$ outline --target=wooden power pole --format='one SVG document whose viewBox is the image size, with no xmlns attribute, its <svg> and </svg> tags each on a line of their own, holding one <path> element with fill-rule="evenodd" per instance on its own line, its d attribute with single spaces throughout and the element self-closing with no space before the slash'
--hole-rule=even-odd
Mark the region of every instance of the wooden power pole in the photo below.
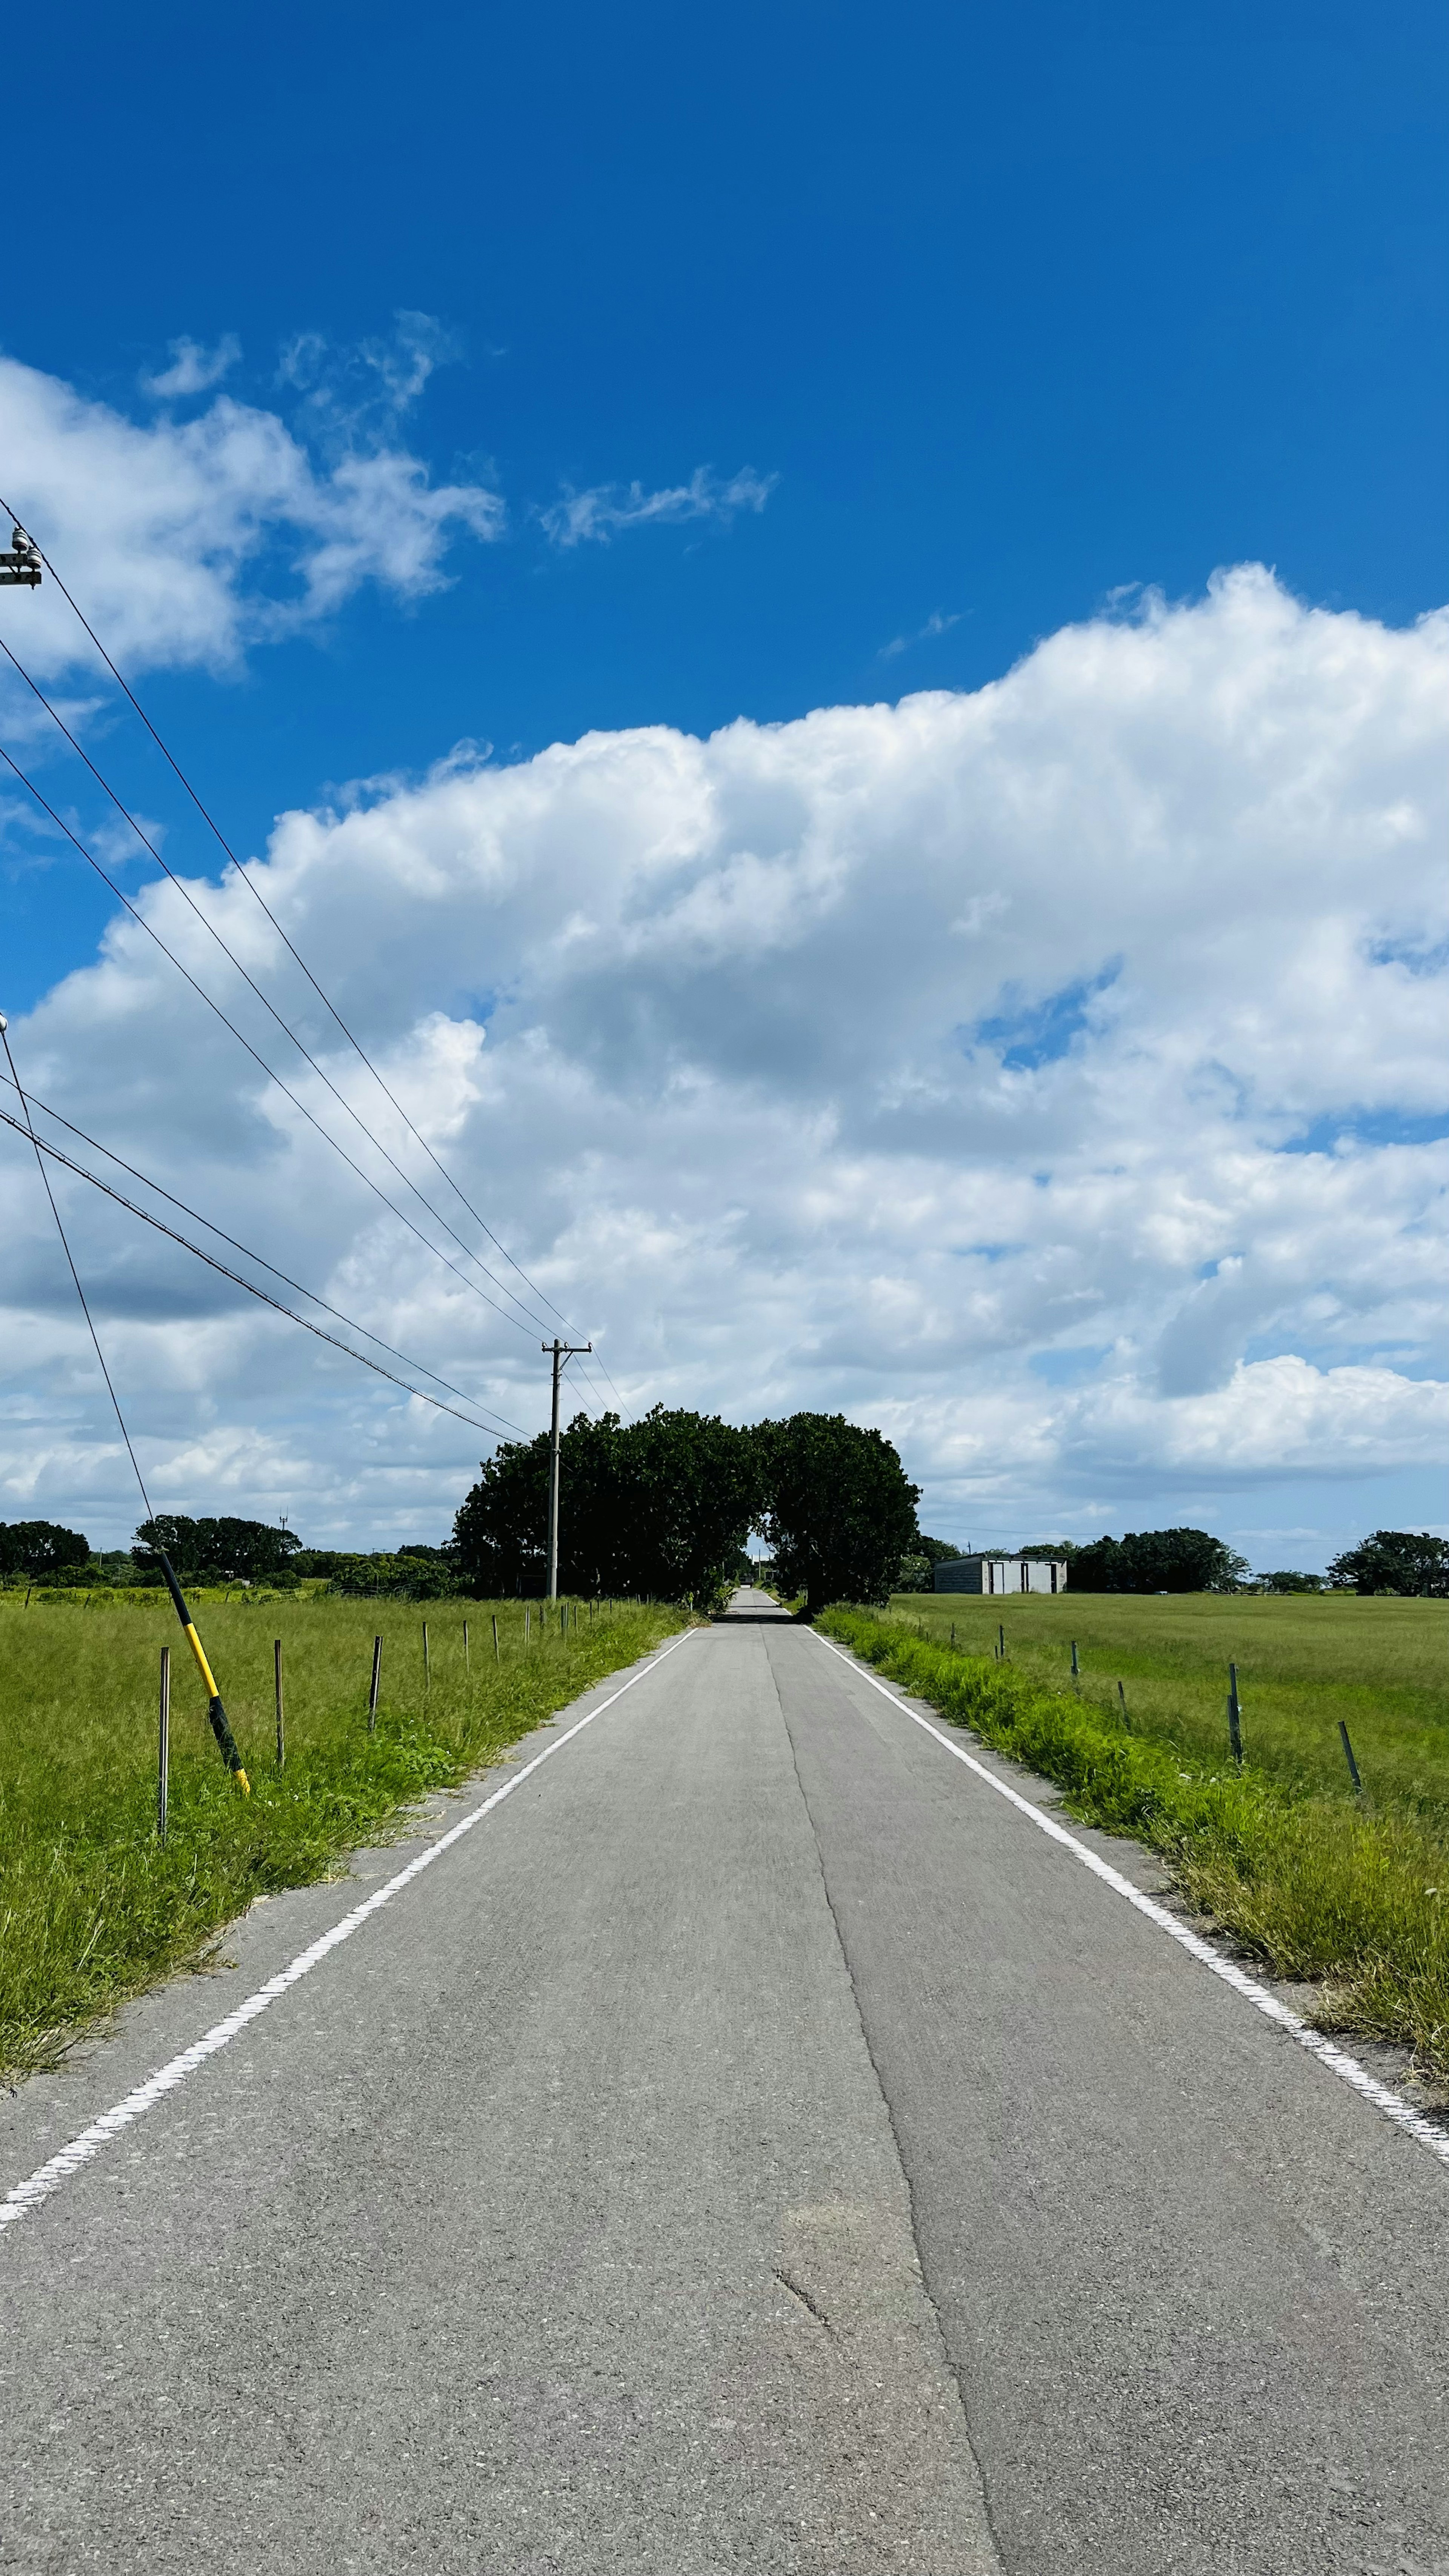
<svg viewBox="0 0 1449 2576">
<path fill-rule="evenodd" d="M 560 1436 L 560 1385 L 562 1368 L 568 1357 L 592 1351 L 592 1342 L 579 1346 L 565 1345 L 555 1337 L 553 1343 L 541 1345 L 542 1350 L 552 1358 L 552 1403 L 551 1418 L 547 1598 L 556 1600 L 558 1589 L 558 1535 Z"/>
</svg>

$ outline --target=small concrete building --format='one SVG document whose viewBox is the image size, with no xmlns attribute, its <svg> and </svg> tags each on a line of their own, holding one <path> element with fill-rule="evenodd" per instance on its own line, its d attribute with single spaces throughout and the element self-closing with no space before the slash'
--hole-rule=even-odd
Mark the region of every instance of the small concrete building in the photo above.
<svg viewBox="0 0 1449 2576">
<path fill-rule="evenodd" d="M 1009 1593 L 1056 1594 L 1067 1589 L 1067 1562 L 1038 1558 L 998 1555 L 972 1555 L 934 1565 L 934 1591 L 997 1595 Z"/>
</svg>

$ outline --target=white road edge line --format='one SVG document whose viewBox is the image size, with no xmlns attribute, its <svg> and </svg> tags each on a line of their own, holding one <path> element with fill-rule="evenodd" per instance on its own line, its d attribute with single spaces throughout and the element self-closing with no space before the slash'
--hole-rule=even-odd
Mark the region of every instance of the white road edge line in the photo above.
<svg viewBox="0 0 1449 2576">
<path fill-rule="evenodd" d="M 111 2141 L 215 2054 L 433 1864 L 554 1755 L 650 1673 L 695 1631 L 687 1631 L 653 1656 L 619 1688 L 557 1738 L 473 1810 L 197 2040 L 100 2117 L 0 2200 L 0 2233 L 53 2193 L 65 2179 L 89 2162 Z"/>
<path fill-rule="evenodd" d="M 855 1657 L 816 1630 L 809 1632 L 932 1738 L 1050 1838 L 1067 1849 L 1083 1865 L 1401 2129 L 1407 2131 L 1441 2163 L 1449 2167 L 1449 2136 L 1423 2117 L 1354 2058 L 1320 2033 L 1118 1871 L 896 1695 Z"/>
</svg>

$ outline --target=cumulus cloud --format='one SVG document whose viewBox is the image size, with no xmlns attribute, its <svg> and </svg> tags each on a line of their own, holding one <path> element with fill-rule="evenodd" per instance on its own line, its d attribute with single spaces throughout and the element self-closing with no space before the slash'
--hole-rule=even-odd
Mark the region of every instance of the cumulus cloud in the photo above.
<svg viewBox="0 0 1449 2576">
<path fill-rule="evenodd" d="M 506 769 L 458 755 L 421 780 L 384 782 L 342 812 L 290 813 L 277 825 L 257 882 L 473 1203 L 601 1354 L 627 1400 L 717 1406 L 741 1419 L 800 1405 L 839 1406 L 890 1431 L 928 1493 L 927 1524 L 981 1540 L 1091 1531 L 1136 1511 L 1208 1512 L 1203 1497 L 1332 1486 L 1443 1455 L 1442 1264 L 1448 1168 L 1444 715 L 1449 613 L 1402 631 L 1302 606 L 1252 566 L 1220 576 L 1192 606 L 1154 599 L 1052 636 L 1000 682 L 689 738 L 663 726 L 587 737 Z M 370 1326 L 521 1422 L 541 1419 L 537 1324 L 508 1325 L 424 1254 L 185 995 L 131 922 L 14 1033 L 28 1083 L 149 1169 L 186 1170 L 197 1201 Z M 122 1383 L 137 1394 L 159 1483 L 176 1506 L 287 1507 L 308 1527 L 437 1530 L 474 1465 L 466 1432 L 350 1378 L 68 1188 Z M 6 1158 L 12 1508 L 125 1488 L 31 1171 Z M 371 1121 L 388 1115 L 359 1067 L 347 1064 L 245 888 L 233 880 L 198 896 Z M 280 1066 L 279 1047 L 170 891 L 145 909 Z M 441 1186 L 392 1120 L 386 1140 L 430 1195 Z M 311 1074 L 287 1076 L 324 1123 L 346 1128 Z"/>
<path fill-rule="evenodd" d="M 562 498 L 539 513 L 548 536 L 559 547 L 568 549 L 588 541 L 607 543 L 619 530 L 649 524 L 678 524 L 707 518 L 726 523 L 740 510 L 762 512 L 779 479 L 776 474 L 760 475 L 748 466 L 722 482 L 709 467 L 700 466 L 686 484 L 647 492 L 637 480 L 626 486 L 614 482 L 579 492 L 566 485 Z"/>
<path fill-rule="evenodd" d="M 478 483 L 433 484 L 425 463 L 402 443 L 397 424 L 441 354 L 436 327 L 405 315 L 397 342 L 356 359 L 368 390 L 347 409 L 338 380 L 319 358 L 314 403 L 299 433 L 276 413 L 220 395 L 189 420 L 165 413 L 142 424 L 39 371 L 0 357 L 0 446 L 5 456 L 5 500 L 62 570 L 112 651 L 132 670 L 160 666 L 234 667 L 252 644 L 292 634 L 333 614 L 347 597 L 369 581 L 410 600 L 446 585 L 448 548 L 460 533 L 487 542 L 502 534 L 505 514 L 499 495 Z M 89 650 L 53 584 L 21 597 L 26 612 L 14 629 L 21 654 L 40 677 L 52 678 L 83 663 Z M 221 356 L 178 341 L 174 367 L 150 386 L 162 396 L 201 391 L 218 380 Z"/>
</svg>

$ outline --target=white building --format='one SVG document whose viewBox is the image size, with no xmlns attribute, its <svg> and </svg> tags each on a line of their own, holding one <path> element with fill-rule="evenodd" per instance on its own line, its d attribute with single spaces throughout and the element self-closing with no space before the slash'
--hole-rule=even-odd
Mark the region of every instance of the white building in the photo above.
<svg viewBox="0 0 1449 2576">
<path fill-rule="evenodd" d="M 972 1555 L 935 1564 L 934 1587 L 935 1591 L 999 1595 L 1010 1593 L 1056 1594 L 1067 1589 L 1067 1562 L 1032 1557 L 999 1555 Z"/>
</svg>

